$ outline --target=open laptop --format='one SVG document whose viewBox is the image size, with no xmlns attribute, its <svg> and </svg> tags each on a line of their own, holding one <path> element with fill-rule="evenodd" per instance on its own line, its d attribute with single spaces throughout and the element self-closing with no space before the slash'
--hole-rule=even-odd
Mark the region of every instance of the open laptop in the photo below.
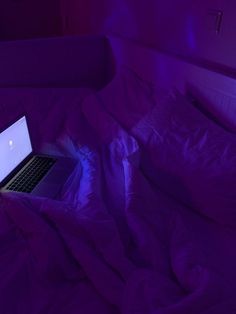
<svg viewBox="0 0 236 314">
<path fill-rule="evenodd" d="M 69 158 L 57 156 L 38 155 L 33 152 L 33 150 L 28 127 L 26 117 L 23 116 L 0 133 L 0 192 L 7 192 L 12 191 L 22 193 L 30 193 L 37 196 L 56 198 L 58 197 L 62 187 L 78 163 L 76 160 Z"/>
</svg>

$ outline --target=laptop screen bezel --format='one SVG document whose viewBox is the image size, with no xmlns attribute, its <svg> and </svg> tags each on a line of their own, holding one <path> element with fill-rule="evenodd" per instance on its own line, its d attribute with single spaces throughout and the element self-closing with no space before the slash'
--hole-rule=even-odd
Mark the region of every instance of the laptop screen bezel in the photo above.
<svg viewBox="0 0 236 314">
<path fill-rule="evenodd" d="M 20 164 L 13 169 L 1 182 L 0 180 L 0 188 L 4 187 L 19 171 L 22 167 L 26 165 L 31 158 L 32 158 L 34 149 L 32 143 L 31 137 L 29 129 L 28 119 L 26 115 L 26 114 L 21 115 L 16 118 L 12 121 L 7 123 L 7 125 L 2 128 L 1 127 L 0 133 L 4 131 L 18 121 L 23 118 L 27 119 L 26 120 L 27 126 L 29 133 L 29 137 L 32 149 L 31 153 L 26 156 L 20 163 Z"/>
</svg>

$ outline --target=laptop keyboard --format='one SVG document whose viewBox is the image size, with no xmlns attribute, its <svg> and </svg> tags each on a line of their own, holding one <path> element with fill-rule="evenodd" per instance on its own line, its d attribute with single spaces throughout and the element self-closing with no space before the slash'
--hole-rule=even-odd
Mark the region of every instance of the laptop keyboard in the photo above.
<svg viewBox="0 0 236 314">
<path fill-rule="evenodd" d="M 52 158 L 48 157 L 40 156 L 36 156 L 28 166 L 5 188 L 8 190 L 20 192 L 30 193 L 36 186 L 54 164 L 56 160 Z"/>
</svg>

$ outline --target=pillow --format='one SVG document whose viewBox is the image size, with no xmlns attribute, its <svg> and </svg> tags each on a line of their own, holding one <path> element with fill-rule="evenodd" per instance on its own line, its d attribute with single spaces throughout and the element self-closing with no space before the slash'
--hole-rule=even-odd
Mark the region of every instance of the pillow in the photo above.
<svg viewBox="0 0 236 314">
<path fill-rule="evenodd" d="M 210 120 L 199 111 L 183 96 L 177 92 L 175 92 L 165 100 L 158 102 L 154 108 L 132 129 L 132 133 L 139 141 L 143 148 L 142 163 L 143 170 L 146 174 L 154 183 L 180 201 L 213 219 L 221 223 L 227 224 L 236 225 L 236 139 L 233 135 Z"/>
<path fill-rule="evenodd" d="M 92 107 L 96 104 L 103 107 L 101 108 L 111 115 L 114 120 L 120 124 L 124 129 L 129 130 L 141 120 L 145 116 L 155 104 L 155 100 L 154 95 L 161 97 L 166 94 L 165 92 L 152 84 L 141 79 L 137 74 L 127 67 L 122 66 L 113 79 L 107 86 L 100 91 L 86 98 L 85 102 L 83 102 L 83 108 Z"/>
<path fill-rule="evenodd" d="M 236 99 L 233 95 L 229 95 L 220 91 L 208 88 L 206 89 L 200 90 L 191 86 L 191 90 L 188 92 L 190 97 L 194 102 L 197 107 L 206 115 L 217 123 L 221 125 L 232 133 L 236 133 Z"/>
</svg>

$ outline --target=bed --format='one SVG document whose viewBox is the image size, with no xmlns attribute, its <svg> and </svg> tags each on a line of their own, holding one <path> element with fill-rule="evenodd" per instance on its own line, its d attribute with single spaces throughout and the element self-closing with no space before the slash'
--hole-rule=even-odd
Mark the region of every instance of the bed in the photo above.
<svg viewBox="0 0 236 314">
<path fill-rule="evenodd" d="M 27 70 L 14 82 L 13 68 L 6 81 L 2 77 L 0 90 L 1 110 L 0 123 L 1 127 L 16 116 L 26 112 L 36 150 L 70 156 L 77 159 L 82 168 L 82 176 L 76 169 L 66 183 L 58 199 L 37 198 L 17 193 L 1 194 L 0 202 L 0 312 L 6 314 L 36 314 L 40 313 L 75 314 L 119 314 L 209 314 L 236 313 L 235 293 L 236 289 L 236 228 L 235 174 L 236 170 L 235 103 L 236 80 L 228 75 L 166 54 L 117 37 L 100 38 L 68 38 L 64 43 L 68 48 L 68 41 L 77 47 L 76 52 L 84 51 L 78 60 L 76 71 L 67 71 L 65 78 L 61 73 L 59 81 L 54 61 L 48 57 L 47 49 L 58 51 L 58 45 L 63 46 L 57 39 L 42 41 L 27 41 L 20 44 L 21 52 L 30 45 L 45 50 L 40 59 L 40 76 Z M 76 62 L 76 56 L 69 50 L 68 63 Z M 91 81 L 85 69 L 88 63 L 91 74 Z M 65 48 L 62 59 L 58 55 L 56 63 L 65 59 Z M 6 70 L 12 62 L 5 62 Z M 17 69 L 23 63 L 21 57 Z M 46 85 L 48 70 L 50 79 Z M 19 49 L 11 46 L 5 49 Z"/>
</svg>

